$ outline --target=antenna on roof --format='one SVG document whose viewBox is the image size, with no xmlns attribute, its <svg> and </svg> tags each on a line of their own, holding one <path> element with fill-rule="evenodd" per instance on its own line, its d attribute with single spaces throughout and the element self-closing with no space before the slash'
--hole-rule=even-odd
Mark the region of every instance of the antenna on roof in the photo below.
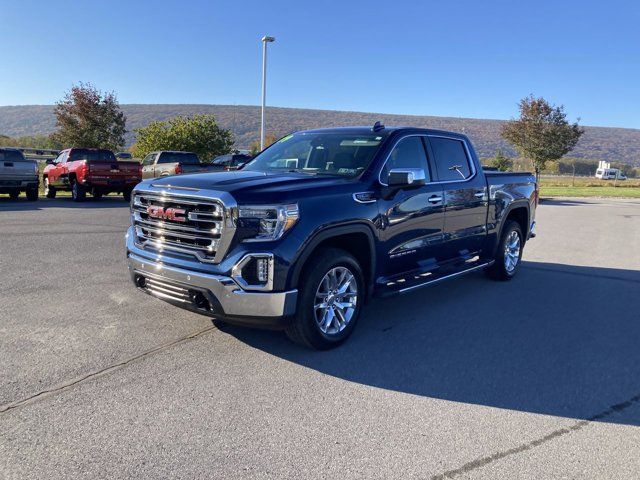
<svg viewBox="0 0 640 480">
<path fill-rule="evenodd" d="M 376 132 L 384 129 L 385 127 L 380 121 L 376 121 L 372 128 L 372 131 Z"/>
</svg>

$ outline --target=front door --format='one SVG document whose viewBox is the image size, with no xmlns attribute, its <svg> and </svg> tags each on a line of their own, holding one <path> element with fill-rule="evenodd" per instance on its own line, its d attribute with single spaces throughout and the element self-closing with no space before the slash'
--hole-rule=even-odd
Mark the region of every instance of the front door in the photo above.
<svg viewBox="0 0 640 480">
<path fill-rule="evenodd" d="M 409 272 L 432 270 L 442 259 L 439 251 L 443 238 L 444 215 L 443 192 L 441 185 L 431 183 L 432 177 L 427 158 L 423 136 L 413 135 L 400 139 L 390 154 L 380 176 L 380 181 L 383 186 L 381 198 L 378 202 L 383 233 L 382 238 L 380 256 L 381 273 L 386 279 Z M 393 192 L 386 184 L 389 171 L 398 168 L 418 168 L 424 170 L 426 179 L 425 185 L 407 188 Z"/>
<path fill-rule="evenodd" d="M 142 179 L 148 179 L 155 178 L 154 169 L 155 157 L 156 153 L 150 153 L 143 159 L 142 166 Z"/>
<path fill-rule="evenodd" d="M 55 160 L 53 166 L 49 172 L 49 181 L 50 185 L 58 187 L 62 185 L 62 177 L 64 173 L 64 169 L 65 167 L 64 162 L 68 155 L 68 151 L 63 151 Z"/>
</svg>

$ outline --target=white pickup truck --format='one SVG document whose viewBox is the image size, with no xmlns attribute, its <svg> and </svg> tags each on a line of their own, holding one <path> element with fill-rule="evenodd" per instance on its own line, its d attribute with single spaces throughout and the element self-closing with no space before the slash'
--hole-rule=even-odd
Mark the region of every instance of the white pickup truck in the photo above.
<svg viewBox="0 0 640 480">
<path fill-rule="evenodd" d="M 34 201 L 38 200 L 38 196 L 39 174 L 37 161 L 26 159 L 20 150 L 11 148 L 0 148 L 0 193 L 9 194 L 11 199 L 17 199 L 22 191 L 26 192 L 27 200 Z"/>
</svg>

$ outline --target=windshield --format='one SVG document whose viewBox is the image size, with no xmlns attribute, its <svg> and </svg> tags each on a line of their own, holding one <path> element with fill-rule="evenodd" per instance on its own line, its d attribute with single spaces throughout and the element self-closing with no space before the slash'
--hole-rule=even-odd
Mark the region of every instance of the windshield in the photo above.
<svg viewBox="0 0 640 480">
<path fill-rule="evenodd" d="M 361 135 L 342 133 L 298 133 L 284 137 L 264 151 L 242 169 L 244 170 L 261 171 L 299 171 L 309 173 L 338 175 L 351 177 L 359 175 L 367 168 L 383 139 L 382 135 L 370 134 Z"/>
</svg>

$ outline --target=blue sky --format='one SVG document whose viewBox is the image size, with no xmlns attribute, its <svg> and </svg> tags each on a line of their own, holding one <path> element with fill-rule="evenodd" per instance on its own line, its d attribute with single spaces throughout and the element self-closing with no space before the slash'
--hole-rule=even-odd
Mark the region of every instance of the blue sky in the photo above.
<svg viewBox="0 0 640 480">
<path fill-rule="evenodd" d="M 260 1 L 119 1 L 60 1 L 0 0 L 1 49 L 0 72 L 0 105 L 45 104 L 56 102 L 73 83 L 87 80 L 102 90 L 115 90 L 121 103 L 183 103 L 260 104 L 261 36 L 266 33 L 278 39 L 270 48 L 267 104 L 275 106 L 483 118 L 510 118 L 517 114 L 517 101 L 532 92 L 564 106 L 572 119 L 580 116 L 582 124 L 640 128 L 640 7 L 637 1 L 455 1 Z"/>
</svg>

